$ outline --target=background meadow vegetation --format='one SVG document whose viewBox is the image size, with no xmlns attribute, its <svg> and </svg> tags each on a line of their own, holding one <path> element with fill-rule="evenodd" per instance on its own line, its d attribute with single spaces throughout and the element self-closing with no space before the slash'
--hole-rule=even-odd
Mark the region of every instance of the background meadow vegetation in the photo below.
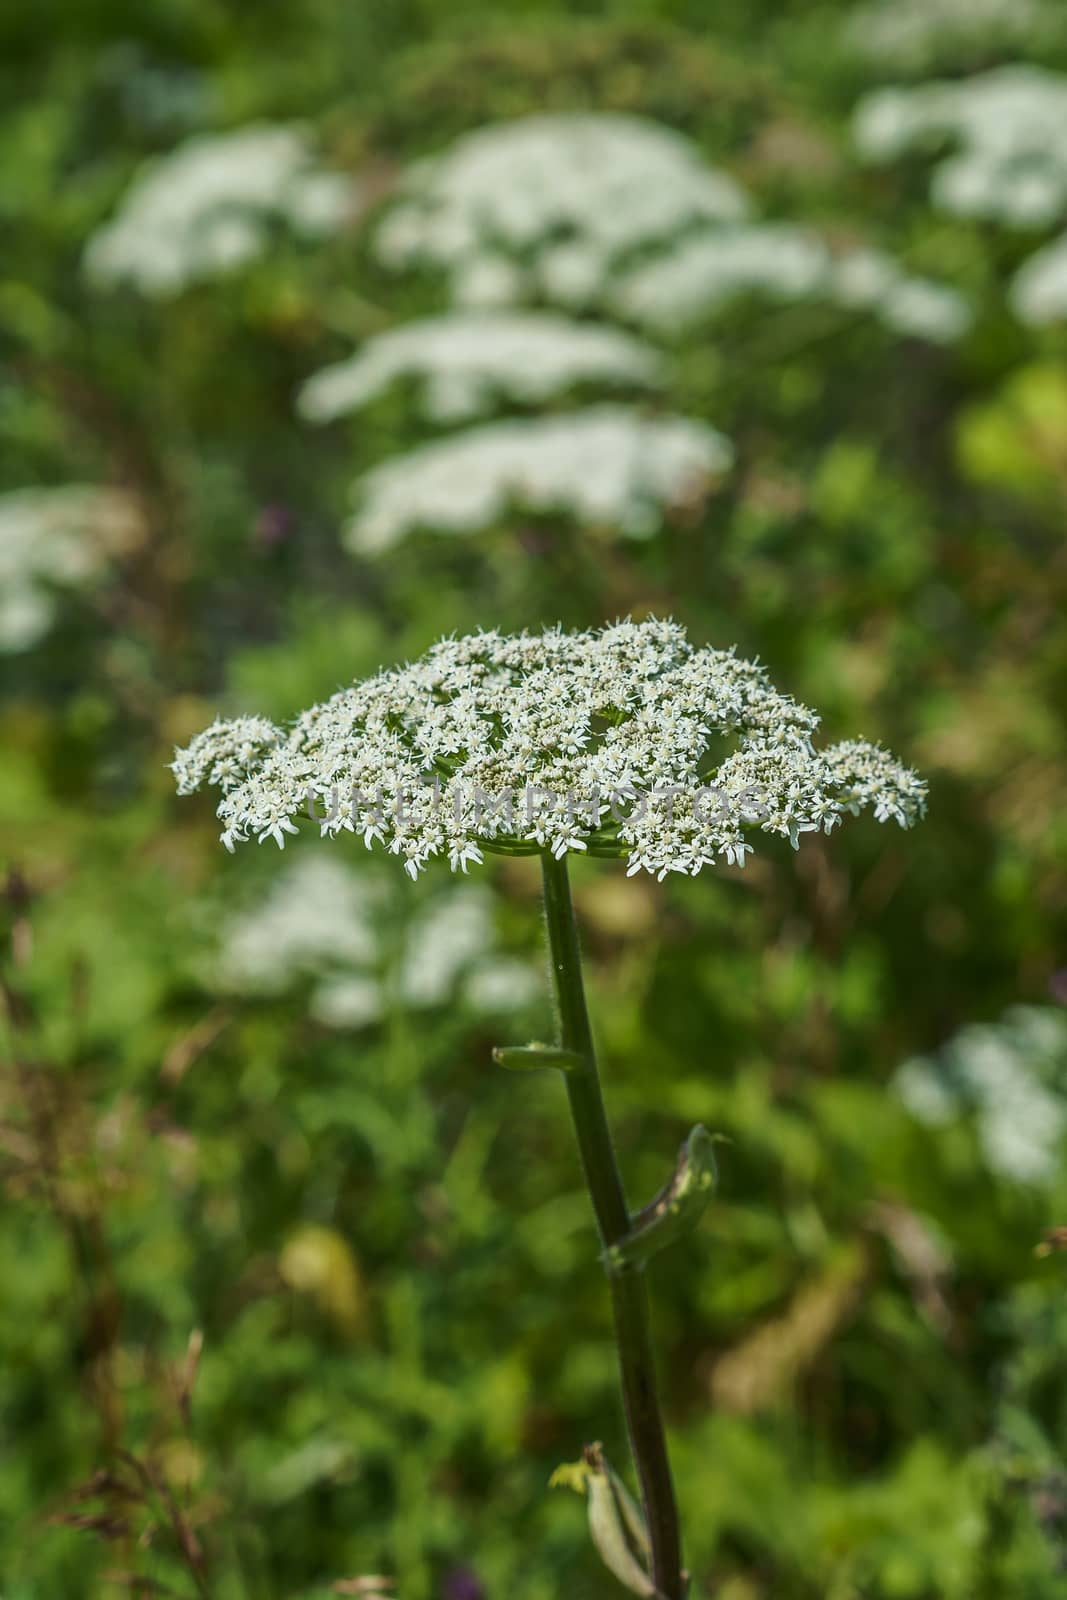
<svg viewBox="0 0 1067 1600">
<path fill-rule="evenodd" d="M 595 862 L 573 869 L 612 1116 L 631 1196 L 653 1193 L 692 1121 L 721 1132 L 721 1192 L 700 1229 L 651 1267 L 657 1339 L 696 1600 L 1049 1600 L 1067 1593 L 1067 1312 L 1063 1256 L 1041 1241 L 1067 1218 L 1067 286 L 1054 244 L 1067 219 L 1067 32 L 1058 0 L 585 4 L 290 0 L 39 0 L 0 19 L 0 742 L 0 1186 L 0 1593 L 4 1600 L 199 1594 L 218 1600 L 313 1600 L 381 1572 L 402 1600 L 548 1600 L 621 1594 L 588 1545 L 581 1503 L 546 1480 L 594 1437 L 625 1458 L 606 1300 L 559 1084 L 494 1072 L 490 1047 L 547 1033 L 536 876 L 522 860 L 410 882 L 356 841 L 222 852 L 209 802 L 174 800 L 171 751 L 219 711 L 285 716 L 448 632 L 673 613 L 695 638 L 760 656 L 778 684 L 822 709 L 827 737 L 879 737 L 930 779 L 930 818 L 911 836 L 869 822 L 699 878 L 659 883 Z M 617 261 L 551 231 L 552 198 L 570 175 L 562 136 L 539 189 L 521 169 L 470 202 L 485 240 L 451 270 L 410 230 L 406 265 L 378 242 L 416 163 L 479 129 L 546 111 L 632 114 L 687 138 L 692 171 L 729 177 L 753 227 L 713 218 L 696 267 L 680 259 L 693 217 L 637 238 L 627 271 L 673 260 L 677 273 L 635 301 Z M 376 536 L 358 533 L 382 464 L 497 421 L 512 442 L 553 417 L 608 404 L 623 428 L 682 418 L 698 462 L 642 488 L 627 439 L 568 468 L 557 434 L 538 458 L 540 492 L 494 494 L 492 439 L 417 501 L 425 457 L 402 463 Z M 459 353 L 437 357 L 416 333 L 405 376 L 316 423 L 304 383 L 398 329 L 473 301 Z M 556 315 L 556 376 L 538 393 L 526 357 L 493 366 L 492 296 Z M 281 177 L 269 154 L 145 169 L 206 135 L 283 127 Z M 590 373 L 567 344 L 587 322 L 643 342 L 646 375 Z M 622 225 L 659 191 L 631 181 L 601 212 Z M 591 510 L 580 491 L 610 472 L 612 447 L 625 471 Z M 493 204 L 517 218 L 522 247 L 500 249 Z M 146 169 L 157 174 L 155 210 L 129 201 Z M 540 277 L 543 242 L 575 246 Z"/>
</svg>

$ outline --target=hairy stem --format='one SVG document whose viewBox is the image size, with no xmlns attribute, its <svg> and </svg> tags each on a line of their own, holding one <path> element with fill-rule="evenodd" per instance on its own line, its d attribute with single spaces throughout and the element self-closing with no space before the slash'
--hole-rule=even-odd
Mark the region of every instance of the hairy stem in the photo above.
<svg viewBox="0 0 1067 1600">
<path fill-rule="evenodd" d="M 607 1123 L 584 992 L 579 943 L 565 857 L 557 861 L 545 852 L 542 857 L 545 910 L 553 980 L 559 1011 L 561 1047 L 582 1057 L 582 1066 L 564 1074 L 581 1159 L 603 1246 L 611 1246 L 629 1233 L 631 1219 Z M 683 1600 L 685 1592 L 677 1511 L 657 1393 L 651 1341 L 646 1285 L 641 1269 L 630 1268 L 609 1276 L 626 1420 L 651 1542 L 653 1583 L 666 1600 Z"/>
</svg>

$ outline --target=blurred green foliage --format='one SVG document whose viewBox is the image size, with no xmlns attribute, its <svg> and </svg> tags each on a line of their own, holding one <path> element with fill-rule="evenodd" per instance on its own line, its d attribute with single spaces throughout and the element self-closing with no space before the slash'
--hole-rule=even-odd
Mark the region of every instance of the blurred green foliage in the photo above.
<svg viewBox="0 0 1067 1600">
<path fill-rule="evenodd" d="M 280 865 L 272 847 L 226 858 L 207 805 L 172 799 L 169 752 L 221 708 L 283 716 L 454 628 L 589 625 L 623 612 L 672 611 L 698 638 L 761 656 L 779 684 L 822 709 L 828 737 L 880 737 L 931 780 L 930 820 L 911 837 L 867 824 L 719 875 L 657 886 L 591 863 L 574 871 L 619 1154 L 635 1200 L 656 1190 L 692 1121 L 722 1132 L 720 1193 L 701 1228 L 651 1267 L 660 1357 L 695 1595 L 728 1600 L 1051 1600 L 1067 1591 L 1067 1316 L 1062 1256 L 1039 1241 L 1067 1218 L 1067 1166 L 1036 1184 L 994 1170 L 967 1117 L 925 1126 L 893 1090 L 896 1067 L 1020 1002 L 1052 1009 L 1067 999 L 1067 558 L 1067 328 L 1026 332 L 1006 312 L 1003 286 L 1024 252 L 1016 238 L 932 214 L 921 170 L 862 170 L 848 151 L 847 115 L 874 72 L 838 45 L 843 6 L 644 4 L 385 3 L 48 0 L 1 20 L 0 474 L 5 490 L 80 481 L 116 483 L 135 497 L 143 528 L 94 588 L 61 594 L 52 631 L 2 663 L 3 1034 L 0 1079 L 0 1593 L 9 1600 L 204 1593 L 218 1600 L 309 1600 L 357 1573 L 388 1573 L 401 1600 L 537 1600 L 618 1592 L 589 1549 L 579 1503 L 545 1491 L 550 1471 L 594 1437 L 625 1459 L 606 1302 L 559 1085 L 493 1071 L 491 1046 L 548 1031 L 547 1001 L 502 1017 L 456 999 L 405 1007 L 396 963 L 433 886 L 399 880 L 376 900 L 384 1006 L 377 1022 L 336 1030 L 309 1016 L 306 983 L 261 998 L 226 992 L 213 971 L 227 914 L 267 891 Z M 545 108 L 626 109 L 680 127 L 773 211 L 886 246 L 970 295 L 977 321 L 959 345 L 934 349 L 816 305 L 742 304 L 676 348 L 670 403 L 731 435 L 739 463 L 723 494 L 642 544 L 566 523 L 501 525 L 469 540 L 413 539 L 376 564 L 353 559 L 337 542 L 350 479 L 424 431 L 400 398 L 319 432 L 293 418 L 298 383 L 368 333 L 440 306 L 439 285 L 387 278 L 356 228 L 312 247 L 285 239 L 253 266 L 159 302 L 88 287 L 79 258 L 143 159 L 204 127 L 303 118 L 338 165 L 390 182 L 402 164 L 487 121 Z M 490 867 L 501 948 L 538 960 L 536 878 L 515 861 Z"/>
</svg>

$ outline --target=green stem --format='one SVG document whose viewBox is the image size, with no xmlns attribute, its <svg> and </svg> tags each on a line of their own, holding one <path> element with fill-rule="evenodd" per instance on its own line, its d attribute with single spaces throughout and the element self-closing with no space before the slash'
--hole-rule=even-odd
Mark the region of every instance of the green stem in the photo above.
<svg viewBox="0 0 1067 1600">
<path fill-rule="evenodd" d="M 581 1160 L 604 1248 L 616 1243 L 630 1231 L 631 1219 L 607 1123 L 584 992 L 578 935 L 565 857 L 557 861 L 545 852 L 542 857 L 545 910 L 553 979 L 559 1013 L 561 1047 L 582 1057 L 585 1066 L 564 1074 Z M 685 1592 L 677 1511 L 656 1387 L 645 1280 L 639 1268 L 628 1268 L 609 1277 L 625 1411 L 651 1545 L 653 1583 L 666 1600 L 683 1600 Z"/>
</svg>

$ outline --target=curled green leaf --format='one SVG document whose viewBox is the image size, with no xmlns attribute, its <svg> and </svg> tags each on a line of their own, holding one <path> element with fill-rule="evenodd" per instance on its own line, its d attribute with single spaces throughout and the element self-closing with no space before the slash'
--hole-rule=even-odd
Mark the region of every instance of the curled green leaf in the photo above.
<svg viewBox="0 0 1067 1600">
<path fill-rule="evenodd" d="M 623 1238 L 614 1242 L 605 1250 L 603 1259 L 609 1271 L 616 1272 L 645 1265 L 654 1255 L 697 1224 L 705 1211 L 717 1182 L 717 1167 L 714 1154 L 714 1137 L 699 1123 L 691 1131 L 680 1151 L 675 1169 L 667 1183 L 646 1207 L 634 1216 L 631 1229 Z"/>
<path fill-rule="evenodd" d="M 592 1541 L 605 1565 L 631 1593 L 654 1600 L 658 1592 L 644 1564 L 648 1557 L 648 1536 L 640 1512 L 625 1486 L 607 1462 L 600 1444 L 592 1444 L 583 1452 L 587 1468 L 586 1483 L 589 1528 Z"/>
</svg>

